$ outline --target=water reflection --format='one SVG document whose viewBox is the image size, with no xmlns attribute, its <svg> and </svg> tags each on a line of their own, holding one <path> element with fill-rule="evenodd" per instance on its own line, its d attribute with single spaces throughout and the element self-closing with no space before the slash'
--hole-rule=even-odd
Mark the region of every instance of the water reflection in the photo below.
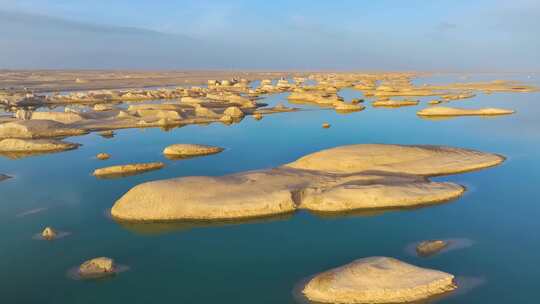
<svg viewBox="0 0 540 304">
<path fill-rule="evenodd" d="M 285 221 L 291 218 L 294 213 L 283 214 L 262 218 L 250 218 L 235 220 L 205 221 L 181 221 L 159 222 L 137 222 L 120 220 L 110 216 L 115 222 L 123 228 L 138 235 L 144 235 L 148 236 L 187 231 L 192 229 L 213 227 L 232 226 L 247 224 L 270 223 L 270 222 Z"/>
</svg>

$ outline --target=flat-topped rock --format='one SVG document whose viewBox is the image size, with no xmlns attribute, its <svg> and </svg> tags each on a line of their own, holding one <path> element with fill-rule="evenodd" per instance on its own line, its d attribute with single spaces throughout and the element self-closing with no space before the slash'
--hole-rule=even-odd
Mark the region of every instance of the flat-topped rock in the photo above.
<svg viewBox="0 0 540 304">
<path fill-rule="evenodd" d="M 31 119 L 40 120 L 50 120 L 62 123 L 67 124 L 78 122 L 84 120 L 84 116 L 83 118 L 79 113 L 69 112 L 33 112 L 31 115 Z"/>
<path fill-rule="evenodd" d="M 93 175 L 97 177 L 119 177 L 133 175 L 149 171 L 157 170 L 162 168 L 166 165 L 161 162 L 153 162 L 151 163 L 140 163 L 123 165 L 119 165 L 102 168 L 94 170 Z"/>
<path fill-rule="evenodd" d="M 0 124 L 0 138 L 40 138 L 63 137 L 81 135 L 88 133 L 84 130 L 70 127 L 62 123 L 50 120 L 20 120 L 22 121 L 17 121 Z"/>
<path fill-rule="evenodd" d="M 338 102 L 334 103 L 334 107 L 336 111 L 341 112 L 354 112 L 362 110 L 366 108 L 362 105 L 360 104 L 355 103 L 357 104 L 352 103 L 350 104 L 343 102 L 339 101 L 341 102 Z"/>
<path fill-rule="evenodd" d="M 193 144 L 175 144 L 167 147 L 163 150 L 163 154 L 167 156 L 176 157 L 190 157 L 206 155 L 214 154 L 222 152 L 224 149 L 220 147 L 207 145 Z"/>
<path fill-rule="evenodd" d="M 78 270 L 78 274 L 83 278 L 99 278 L 109 276 L 115 274 L 115 264 L 113 259 L 105 257 L 99 257 L 83 262 L 85 263 L 81 264 Z"/>
<path fill-rule="evenodd" d="M 320 273 L 311 279 L 304 287 L 302 293 L 311 301 L 325 303 L 404 303 L 423 300 L 455 290 L 457 286 L 454 281 L 454 276 L 450 274 L 436 270 L 418 267 L 389 257 L 370 257 L 356 260 L 349 264 Z"/>
<path fill-rule="evenodd" d="M 424 241 L 419 244 L 416 248 L 416 251 L 419 256 L 421 256 L 425 257 L 433 255 L 439 252 L 448 246 L 448 242 L 441 240 L 430 240 L 428 241 Z"/>
<path fill-rule="evenodd" d="M 75 149 L 79 147 L 79 144 L 64 141 L 49 139 L 23 139 L 9 138 L 7 139 L 0 140 L 0 152 L 50 152 L 63 151 Z"/>
<path fill-rule="evenodd" d="M 513 110 L 498 108 L 492 108 L 470 109 L 459 108 L 447 107 L 442 107 L 432 107 L 421 110 L 417 112 L 417 115 L 422 116 L 431 117 L 435 117 L 439 116 L 443 117 L 454 116 L 487 116 L 506 115 L 515 113 L 515 111 Z"/>
<path fill-rule="evenodd" d="M 431 176 L 452 174 L 475 170 L 500 164 L 504 161 L 504 157 L 495 154 L 485 153 L 473 150 L 443 146 L 419 145 L 364 144 L 337 147 L 316 152 L 303 157 L 284 166 L 289 168 L 322 171 L 332 173 L 344 174 L 367 171 L 393 172 L 398 173 Z"/>
<path fill-rule="evenodd" d="M 97 134 L 104 138 L 113 138 L 115 134 L 114 131 L 110 130 L 106 130 L 108 131 L 102 131 Z"/>
<path fill-rule="evenodd" d="M 466 190 L 462 186 L 452 183 L 430 181 L 426 176 L 451 174 L 493 166 L 502 162 L 504 158 L 497 155 L 470 150 L 446 147 L 423 146 L 375 145 L 352 145 L 325 150 L 305 156 L 294 162 L 273 169 L 253 171 L 218 177 L 187 177 L 144 183 L 132 188 L 114 204 L 111 213 L 116 219 L 140 221 L 177 220 L 221 220 L 268 216 L 303 209 L 319 212 L 342 212 L 361 209 L 397 208 L 427 205 L 447 201 L 460 196 Z"/>
<path fill-rule="evenodd" d="M 419 101 L 417 100 L 377 100 L 371 104 L 375 107 L 396 107 L 413 106 L 418 105 Z"/>
</svg>

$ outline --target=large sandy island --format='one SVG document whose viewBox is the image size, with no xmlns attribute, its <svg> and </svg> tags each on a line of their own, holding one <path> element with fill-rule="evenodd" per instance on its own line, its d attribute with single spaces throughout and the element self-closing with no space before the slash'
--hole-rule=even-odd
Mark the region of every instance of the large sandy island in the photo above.
<svg viewBox="0 0 540 304">
<path fill-rule="evenodd" d="M 194 220 L 220 220 L 270 216 L 302 209 L 318 212 L 346 212 L 350 210 L 412 207 L 441 202 L 456 198 L 464 192 L 465 188 L 455 183 L 429 181 L 428 176 L 446 175 L 481 169 L 499 164 L 505 159 L 498 155 L 465 149 L 437 146 L 412 146 L 368 144 L 337 147 L 310 154 L 294 162 L 273 169 L 254 171 L 218 177 L 187 177 L 143 183 L 131 189 L 114 204 L 110 214 L 120 220 L 143 221 Z"/>
</svg>

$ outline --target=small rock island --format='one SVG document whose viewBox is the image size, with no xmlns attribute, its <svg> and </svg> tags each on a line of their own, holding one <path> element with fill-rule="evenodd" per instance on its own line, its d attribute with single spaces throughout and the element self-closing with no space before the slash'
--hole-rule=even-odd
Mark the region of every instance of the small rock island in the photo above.
<svg viewBox="0 0 540 304">
<path fill-rule="evenodd" d="M 318 303 L 343 303 L 347 304 L 364 303 L 404 303 L 425 300 L 435 296 L 455 290 L 457 286 L 454 281 L 454 276 L 444 272 L 419 267 L 388 257 L 370 257 L 356 260 L 349 264 L 323 272 L 310 279 L 301 292 L 311 301 Z"/>
</svg>

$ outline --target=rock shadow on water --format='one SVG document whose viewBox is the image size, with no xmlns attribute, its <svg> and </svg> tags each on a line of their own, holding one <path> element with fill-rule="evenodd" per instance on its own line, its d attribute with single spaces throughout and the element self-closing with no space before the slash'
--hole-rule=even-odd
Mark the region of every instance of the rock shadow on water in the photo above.
<svg viewBox="0 0 540 304">
<path fill-rule="evenodd" d="M 127 221 L 114 218 L 109 209 L 105 211 L 105 215 L 126 230 L 138 235 L 147 236 L 151 236 L 172 233 L 180 233 L 199 228 L 210 228 L 217 227 L 236 226 L 246 224 L 259 224 L 290 220 L 294 216 L 294 212 L 276 215 L 268 217 L 256 217 L 240 219 L 223 220 L 219 221 L 191 220 L 154 221 L 143 222 L 137 221 Z"/>
<path fill-rule="evenodd" d="M 432 257 L 452 251 L 457 250 L 464 249 L 473 246 L 475 242 L 473 240 L 466 238 L 449 238 L 440 240 L 445 242 L 448 244 L 444 248 L 437 252 L 426 256 L 422 256 L 417 253 L 416 249 L 419 244 L 424 241 L 419 241 L 408 244 L 405 248 L 405 252 L 410 256 L 426 258 Z"/>
<path fill-rule="evenodd" d="M 483 285 L 488 281 L 484 277 L 468 276 L 456 276 L 454 281 L 458 288 L 452 291 L 437 295 L 425 300 L 409 302 L 403 302 L 409 304 L 434 304 L 444 300 L 462 296 Z M 311 301 L 302 292 L 304 288 L 317 274 L 301 279 L 294 287 L 292 291 L 292 296 L 295 302 L 301 304 L 327 304 L 329 303 Z"/>
</svg>

